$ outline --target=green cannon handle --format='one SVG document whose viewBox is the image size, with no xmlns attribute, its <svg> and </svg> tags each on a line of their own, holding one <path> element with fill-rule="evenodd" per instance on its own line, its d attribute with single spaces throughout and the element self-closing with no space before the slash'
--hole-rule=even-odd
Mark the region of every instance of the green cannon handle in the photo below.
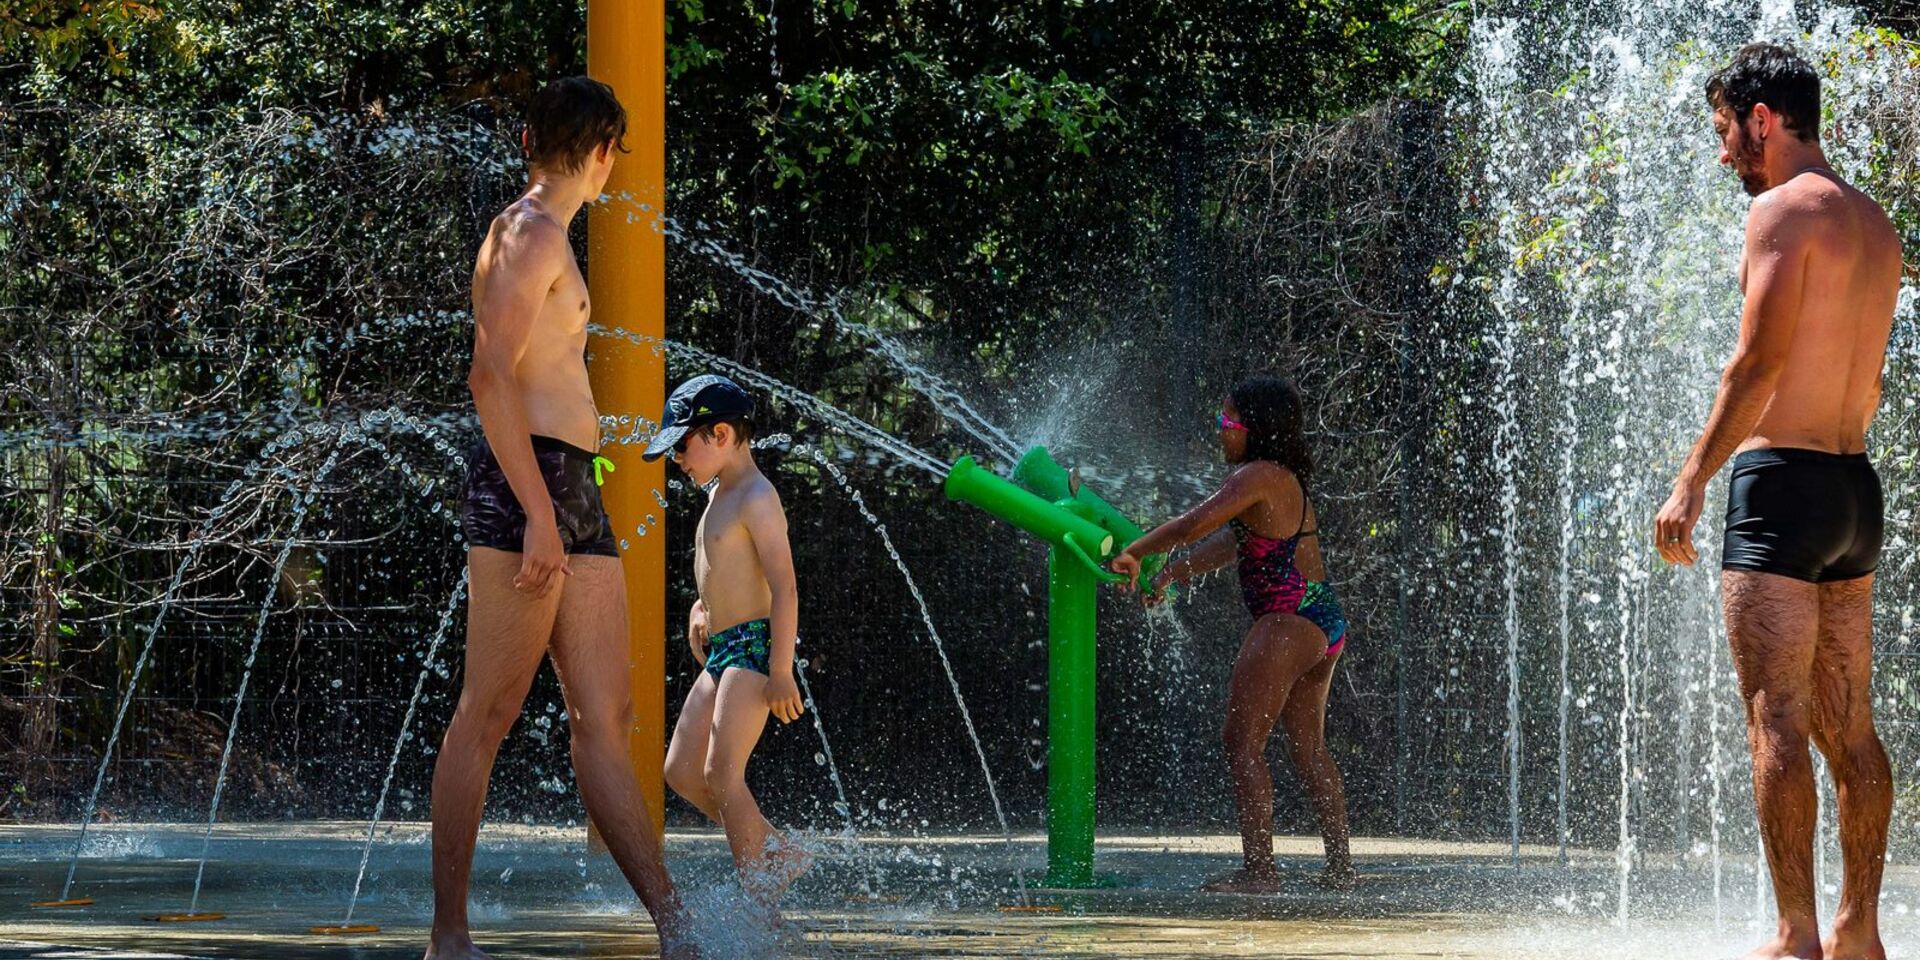
<svg viewBox="0 0 1920 960">
<path fill-rule="evenodd" d="M 1081 561 L 1098 581 L 1110 584 L 1124 583 L 1129 579 L 1125 576 L 1105 570 L 1091 558 L 1072 533 L 1067 533 L 1063 538 L 1061 545 L 1073 556 Z"/>
</svg>

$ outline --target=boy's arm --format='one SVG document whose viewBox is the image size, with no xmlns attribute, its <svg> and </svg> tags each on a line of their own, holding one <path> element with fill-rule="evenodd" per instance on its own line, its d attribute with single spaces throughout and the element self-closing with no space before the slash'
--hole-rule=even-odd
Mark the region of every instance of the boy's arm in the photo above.
<svg viewBox="0 0 1920 960">
<path fill-rule="evenodd" d="M 792 673 L 797 631 L 798 607 L 797 586 L 788 536 L 788 526 L 778 494 L 769 488 L 766 492 L 752 496 L 742 508 L 742 520 L 751 537 L 771 595 L 771 621 L 772 645 L 769 660 L 768 704 L 773 714 L 784 723 L 798 718 L 804 707 Z"/>
<path fill-rule="evenodd" d="M 556 573 L 570 573 L 550 499 L 532 445 L 517 367 L 526 350 L 539 309 L 569 256 L 563 231 L 541 221 L 521 221 L 503 230 L 480 285 L 474 291 L 475 337 L 473 359 L 468 381 L 485 437 L 517 501 L 528 515 L 520 570 L 513 582 L 516 588 L 543 598 L 554 586 Z"/>
</svg>

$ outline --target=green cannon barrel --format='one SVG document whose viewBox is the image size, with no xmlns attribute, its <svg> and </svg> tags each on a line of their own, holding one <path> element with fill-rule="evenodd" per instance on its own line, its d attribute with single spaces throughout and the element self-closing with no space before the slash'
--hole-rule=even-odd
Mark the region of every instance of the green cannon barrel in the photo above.
<svg viewBox="0 0 1920 960">
<path fill-rule="evenodd" d="M 1144 531 L 1084 484 L 1076 491 L 1071 489 L 1069 472 L 1055 461 L 1044 446 L 1034 446 L 1026 452 L 1011 474 L 1014 483 L 1049 501 L 1074 500 L 1091 508 L 1098 523 L 1115 535 L 1119 549 L 1144 535 Z"/>
<path fill-rule="evenodd" d="M 1115 551 L 1123 550 L 1146 532 L 1084 484 L 1073 491 L 1069 473 L 1055 461 L 1045 447 L 1036 445 L 1027 451 L 1011 473 L 1013 482 L 1046 500 L 1057 501 L 1070 500 L 1084 508 L 1088 516 L 1115 536 Z M 1143 559 L 1139 583 L 1141 589 L 1147 590 L 1166 562 L 1166 554 L 1157 554 Z"/>
<path fill-rule="evenodd" d="M 1114 550 L 1114 536 L 1101 526 L 997 476 L 977 464 L 972 456 L 957 460 L 946 477 L 943 488 L 948 498 L 968 502 L 1054 545 L 1064 545 L 1070 536 L 1094 560 L 1105 560 Z"/>
</svg>

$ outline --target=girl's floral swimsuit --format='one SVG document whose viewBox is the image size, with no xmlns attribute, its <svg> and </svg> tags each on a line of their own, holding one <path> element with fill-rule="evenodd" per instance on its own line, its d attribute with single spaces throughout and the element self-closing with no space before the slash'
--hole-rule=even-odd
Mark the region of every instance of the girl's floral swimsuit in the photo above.
<svg viewBox="0 0 1920 960">
<path fill-rule="evenodd" d="M 1303 530 L 1288 538 L 1270 538 L 1257 535 L 1236 518 L 1229 522 L 1238 544 L 1238 570 L 1244 602 L 1255 619 L 1274 613 L 1296 614 L 1319 626 L 1328 638 L 1327 656 L 1336 656 L 1343 650 L 1348 624 L 1332 585 L 1324 581 L 1307 580 L 1295 563 L 1297 547 L 1302 539 L 1318 535 L 1316 531 Z M 1300 526 L 1304 526 L 1307 506 L 1303 500 Z"/>
</svg>

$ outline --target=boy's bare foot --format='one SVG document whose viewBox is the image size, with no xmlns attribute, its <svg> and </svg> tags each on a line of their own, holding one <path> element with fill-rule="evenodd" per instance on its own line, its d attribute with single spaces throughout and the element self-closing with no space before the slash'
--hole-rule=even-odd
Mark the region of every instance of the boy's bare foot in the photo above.
<svg viewBox="0 0 1920 960">
<path fill-rule="evenodd" d="M 769 837 L 766 856 L 756 886 L 762 888 L 756 893 L 775 903 L 784 895 L 788 888 L 810 869 L 814 860 L 813 854 L 800 844 L 784 836 Z"/>
<path fill-rule="evenodd" d="M 1216 892 L 1250 894 L 1267 894 L 1280 892 L 1285 886 L 1278 872 L 1270 866 L 1262 869 L 1244 868 L 1203 885 L 1200 889 L 1206 892 Z"/>
<path fill-rule="evenodd" d="M 1358 884 L 1358 874 L 1350 862 L 1336 866 L 1330 864 L 1323 872 L 1320 878 L 1320 883 L 1327 888 L 1339 891 L 1350 891 L 1356 888 Z"/>
<path fill-rule="evenodd" d="M 490 956 L 479 949 L 467 934 L 461 934 L 431 938 L 423 960 L 491 960 Z"/>
</svg>

